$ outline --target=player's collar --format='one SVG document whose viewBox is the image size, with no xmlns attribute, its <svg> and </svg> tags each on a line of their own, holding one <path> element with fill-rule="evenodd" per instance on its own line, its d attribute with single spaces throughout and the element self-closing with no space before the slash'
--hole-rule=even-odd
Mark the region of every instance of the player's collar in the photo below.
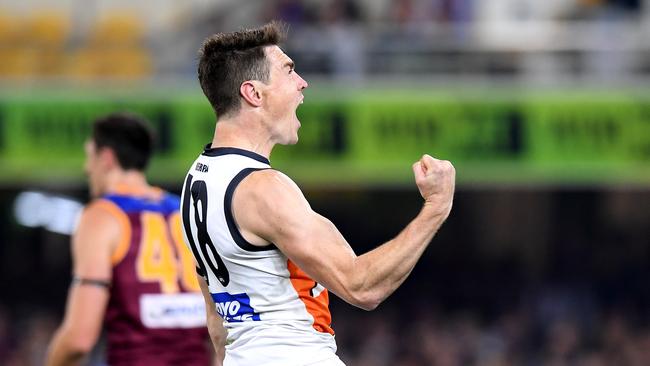
<svg viewBox="0 0 650 366">
<path fill-rule="evenodd" d="M 233 147 L 218 147 L 212 148 L 210 143 L 204 147 L 203 155 L 212 157 L 217 156 L 232 154 L 242 155 L 248 157 L 257 161 L 265 164 L 270 165 L 270 161 L 265 157 L 259 154 L 252 151 L 247 150 Z"/>
<path fill-rule="evenodd" d="M 161 188 L 155 187 L 140 187 L 124 183 L 118 183 L 110 190 L 109 194 L 113 194 L 133 196 L 144 196 L 155 199 L 160 198 L 163 192 Z"/>
</svg>

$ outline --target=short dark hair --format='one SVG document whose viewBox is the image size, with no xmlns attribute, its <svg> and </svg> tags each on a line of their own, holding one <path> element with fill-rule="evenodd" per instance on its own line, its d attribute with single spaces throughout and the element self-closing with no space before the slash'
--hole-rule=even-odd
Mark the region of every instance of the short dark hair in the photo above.
<svg viewBox="0 0 650 366">
<path fill-rule="evenodd" d="M 238 112 L 240 107 L 240 85 L 247 80 L 257 80 L 267 83 L 270 76 L 270 66 L 263 49 L 267 45 L 277 45 L 285 40 L 287 26 L 283 23 L 274 21 L 258 28 L 229 33 L 217 33 L 205 39 L 199 51 L 198 78 L 202 89 L 218 117 Z"/>
<path fill-rule="evenodd" d="M 97 150 L 107 147 L 113 150 L 122 169 L 129 170 L 134 169 L 140 171 L 144 171 L 147 166 L 154 149 L 154 133 L 148 122 L 143 118 L 135 114 L 124 112 L 118 112 L 96 119 L 93 124 L 92 131 L 92 138 Z"/>
</svg>

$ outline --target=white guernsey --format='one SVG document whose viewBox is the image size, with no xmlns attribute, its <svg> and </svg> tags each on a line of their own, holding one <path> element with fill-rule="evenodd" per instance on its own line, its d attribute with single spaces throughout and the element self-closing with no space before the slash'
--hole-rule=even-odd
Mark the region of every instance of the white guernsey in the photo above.
<svg viewBox="0 0 650 366">
<path fill-rule="evenodd" d="M 246 365 L 303 365 L 305 360 L 317 361 L 335 357 L 336 348 L 328 305 L 328 291 L 310 278 L 273 245 L 255 246 L 244 239 L 233 217 L 232 208 L 232 197 L 239 183 L 252 172 L 270 168 L 269 161 L 264 157 L 253 152 L 235 148 L 207 148 L 196 160 L 186 178 L 182 196 L 182 218 L 188 244 L 196 259 L 201 273 L 207 281 L 211 296 L 228 332 L 225 364 Z"/>
</svg>

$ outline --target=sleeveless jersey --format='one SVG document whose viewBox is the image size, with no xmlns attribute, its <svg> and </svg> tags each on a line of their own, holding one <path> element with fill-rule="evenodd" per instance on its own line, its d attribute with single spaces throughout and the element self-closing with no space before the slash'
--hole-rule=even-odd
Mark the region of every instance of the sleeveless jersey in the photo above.
<svg viewBox="0 0 650 366">
<path fill-rule="evenodd" d="M 270 168 L 269 160 L 253 152 L 235 148 L 210 148 L 209 144 L 191 167 L 184 184 L 181 207 L 185 238 L 199 266 L 198 272 L 205 275 L 217 311 L 224 320 L 224 325 L 228 333 L 225 366 L 268 365 L 288 366 L 309 364 L 335 357 L 336 347 L 328 304 L 328 291 L 309 277 L 272 244 L 264 247 L 254 246 L 243 238 L 233 217 L 232 206 L 233 195 L 239 183 L 247 176 L 257 170 Z"/>
<path fill-rule="evenodd" d="M 205 321 L 205 305 L 194 272 L 193 260 L 182 239 L 179 209 L 179 197 L 161 191 L 156 199 L 135 195 L 126 188 L 120 191 L 106 195 L 99 200 L 98 204 L 118 219 L 122 228 L 122 238 L 111 259 L 113 264 L 110 297 L 105 316 L 105 325 L 107 340 L 107 361 L 110 366 L 163 365 L 208 365 L 210 356 L 206 344 L 208 337 Z"/>
</svg>

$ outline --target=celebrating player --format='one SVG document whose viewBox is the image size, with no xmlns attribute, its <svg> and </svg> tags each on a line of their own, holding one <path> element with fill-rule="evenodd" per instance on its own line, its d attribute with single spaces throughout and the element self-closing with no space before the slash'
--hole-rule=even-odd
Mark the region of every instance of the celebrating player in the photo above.
<svg viewBox="0 0 650 366">
<path fill-rule="evenodd" d="M 425 155 L 412 166 L 416 184 L 425 202 L 419 213 L 396 237 L 364 255 L 357 256 L 335 226 L 327 219 L 313 211 L 296 184 L 284 174 L 271 168 L 269 158 L 274 145 L 297 144 L 300 124 L 295 111 L 303 101 L 303 91 L 309 84 L 294 70 L 294 62 L 278 46 L 284 34 L 281 24 L 271 23 L 259 28 L 209 36 L 202 45 L 198 69 L 199 81 L 218 118 L 213 139 L 191 166 L 185 180 L 182 197 L 182 221 L 187 242 L 207 283 L 202 286 L 206 302 L 213 302 L 215 306 L 208 306 L 209 329 L 218 348 L 226 347 L 224 365 L 343 365 L 337 356 L 328 303 L 328 289 L 351 304 L 371 311 L 404 281 L 451 210 L 454 190 L 455 171 L 451 164 Z"/>
</svg>

